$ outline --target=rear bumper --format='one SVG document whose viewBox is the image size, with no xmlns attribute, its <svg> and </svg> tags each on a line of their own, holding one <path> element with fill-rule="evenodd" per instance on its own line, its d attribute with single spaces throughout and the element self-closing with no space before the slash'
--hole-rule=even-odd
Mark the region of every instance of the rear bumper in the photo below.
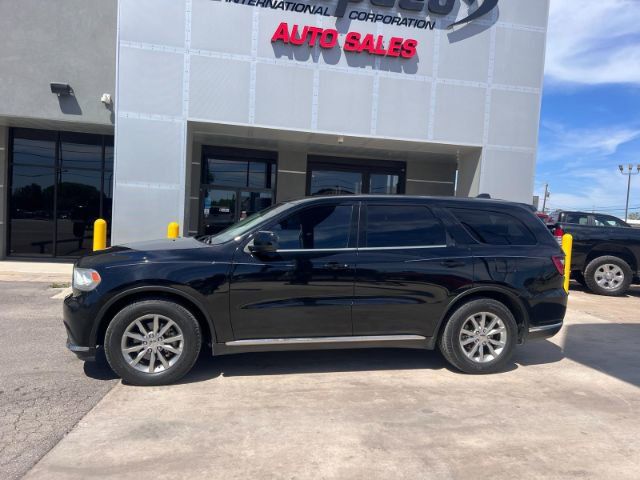
<svg viewBox="0 0 640 480">
<path fill-rule="evenodd" d="M 549 325 L 536 326 L 530 327 L 528 331 L 526 339 L 529 340 L 533 340 L 549 338 L 557 334 L 561 329 L 563 325 L 562 319 L 561 321 L 548 324 Z"/>
</svg>

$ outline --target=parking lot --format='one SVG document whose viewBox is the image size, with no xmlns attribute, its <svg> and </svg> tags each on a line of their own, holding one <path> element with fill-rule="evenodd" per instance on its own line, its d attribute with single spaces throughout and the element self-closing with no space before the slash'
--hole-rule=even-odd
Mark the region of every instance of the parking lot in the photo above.
<svg viewBox="0 0 640 480">
<path fill-rule="evenodd" d="M 17 478 L 59 441 L 28 474 L 27 478 L 195 478 L 553 478 L 637 478 L 640 467 L 640 423 L 636 420 L 640 401 L 640 289 L 636 287 L 628 297 L 611 299 L 573 290 L 566 325 L 556 338 L 519 347 L 513 365 L 502 374 L 470 377 L 450 370 L 438 353 L 407 350 L 364 350 L 247 354 L 216 358 L 201 357 L 196 369 L 177 386 L 146 388 L 129 387 L 115 381 L 103 362 L 85 367 L 64 350 L 64 335 L 58 314 L 60 300 L 50 298 L 55 292 L 46 284 L 4 283 L 2 327 L 13 334 L 2 336 L 3 365 L 0 404 L 3 419 L 1 461 L 3 478 Z"/>
</svg>

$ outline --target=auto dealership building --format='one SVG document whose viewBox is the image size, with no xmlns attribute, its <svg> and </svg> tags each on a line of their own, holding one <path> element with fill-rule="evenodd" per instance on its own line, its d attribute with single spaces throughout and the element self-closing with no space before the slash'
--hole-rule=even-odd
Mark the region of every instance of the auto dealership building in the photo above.
<svg viewBox="0 0 640 480">
<path fill-rule="evenodd" d="M 108 220 L 112 244 L 164 236 L 168 222 L 178 221 L 184 236 L 213 232 L 277 201 L 317 194 L 360 193 L 475 196 L 480 193 L 528 203 L 532 200 L 549 0 L 352 0 L 60 0 L 0 2 L 0 80 L 0 256 L 39 258 L 80 256 L 90 249 L 93 221 L 100 216 Z"/>
</svg>

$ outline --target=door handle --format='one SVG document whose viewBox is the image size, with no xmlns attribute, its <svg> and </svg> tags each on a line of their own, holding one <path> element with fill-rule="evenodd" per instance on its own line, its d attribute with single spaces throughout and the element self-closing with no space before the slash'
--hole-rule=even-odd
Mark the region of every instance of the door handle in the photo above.
<svg viewBox="0 0 640 480">
<path fill-rule="evenodd" d="M 449 268 L 461 267 L 465 266 L 465 262 L 459 260 L 447 259 L 449 260 L 444 260 L 440 262 L 441 265 L 446 267 Z"/>
<path fill-rule="evenodd" d="M 331 262 L 324 264 L 324 268 L 330 270 L 344 270 L 349 269 L 349 265 L 336 262 Z"/>
</svg>

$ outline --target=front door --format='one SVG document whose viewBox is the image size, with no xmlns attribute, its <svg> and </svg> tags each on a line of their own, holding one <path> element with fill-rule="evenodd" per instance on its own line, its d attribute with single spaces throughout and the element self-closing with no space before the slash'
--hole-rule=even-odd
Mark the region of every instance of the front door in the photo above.
<svg viewBox="0 0 640 480">
<path fill-rule="evenodd" d="M 300 209 L 262 229 L 277 234 L 279 242 L 278 252 L 265 256 L 257 256 L 249 252 L 246 247 L 238 250 L 232 268 L 230 303 L 232 325 L 236 340 L 252 339 L 352 336 L 351 305 L 353 297 L 355 262 L 355 230 L 357 204 L 350 202 L 331 202 Z"/>
</svg>

